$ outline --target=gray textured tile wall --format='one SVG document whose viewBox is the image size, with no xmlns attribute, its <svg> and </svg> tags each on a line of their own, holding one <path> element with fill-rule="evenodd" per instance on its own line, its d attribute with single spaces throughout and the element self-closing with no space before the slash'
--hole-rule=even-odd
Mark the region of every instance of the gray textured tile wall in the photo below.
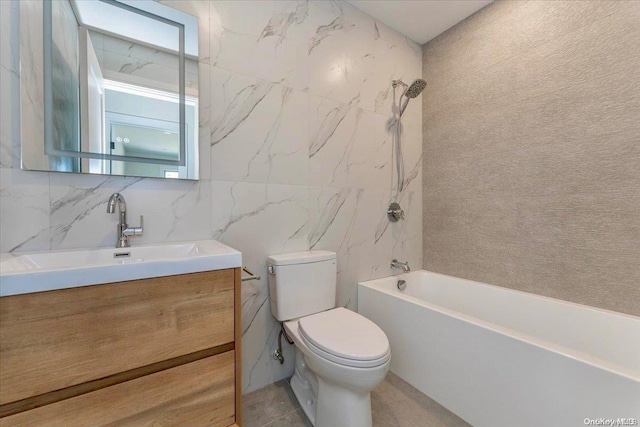
<svg viewBox="0 0 640 427">
<path fill-rule="evenodd" d="M 423 97 L 423 265 L 428 270 L 640 316 L 640 1 L 497 1 L 423 46 L 423 76 L 429 83 Z"/>
</svg>

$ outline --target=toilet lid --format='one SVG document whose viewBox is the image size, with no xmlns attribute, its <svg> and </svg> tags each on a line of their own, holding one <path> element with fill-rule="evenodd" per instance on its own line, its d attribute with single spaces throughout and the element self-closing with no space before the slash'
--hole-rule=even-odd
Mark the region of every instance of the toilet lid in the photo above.
<svg viewBox="0 0 640 427">
<path fill-rule="evenodd" d="M 305 317 L 299 320 L 299 329 L 304 338 L 312 344 L 325 352 L 343 359 L 362 361 L 369 361 L 386 358 L 389 353 L 389 342 L 384 332 L 373 322 L 361 315 L 345 308 L 338 308 Z"/>
</svg>

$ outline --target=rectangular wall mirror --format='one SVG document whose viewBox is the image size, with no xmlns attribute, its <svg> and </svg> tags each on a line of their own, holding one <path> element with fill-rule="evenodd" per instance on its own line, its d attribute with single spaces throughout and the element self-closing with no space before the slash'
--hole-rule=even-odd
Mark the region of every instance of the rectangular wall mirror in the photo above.
<svg viewBox="0 0 640 427">
<path fill-rule="evenodd" d="M 198 179 L 198 37 L 197 18 L 151 0 L 26 0 L 20 2 L 22 151 L 22 168 L 32 170 L 164 178 Z"/>
</svg>

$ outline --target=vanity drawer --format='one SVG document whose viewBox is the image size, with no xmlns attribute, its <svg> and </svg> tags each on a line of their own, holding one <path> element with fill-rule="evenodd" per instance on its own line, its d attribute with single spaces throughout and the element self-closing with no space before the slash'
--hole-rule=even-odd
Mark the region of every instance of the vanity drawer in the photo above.
<svg viewBox="0 0 640 427">
<path fill-rule="evenodd" d="M 234 350 L 162 371 L 45 406 L 0 419 L 0 427 L 27 426 L 102 426 L 106 425 L 129 426 L 156 425 L 197 427 L 202 426 L 225 427 L 234 424 Z"/>
<path fill-rule="evenodd" d="M 50 392 L 234 341 L 234 269 L 163 277 L 5 297 L 0 298 L 0 405 Z"/>
</svg>

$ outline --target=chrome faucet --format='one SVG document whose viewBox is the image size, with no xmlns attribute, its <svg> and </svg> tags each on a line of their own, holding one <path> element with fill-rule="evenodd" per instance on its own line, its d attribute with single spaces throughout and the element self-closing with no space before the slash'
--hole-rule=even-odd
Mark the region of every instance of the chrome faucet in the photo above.
<svg viewBox="0 0 640 427">
<path fill-rule="evenodd" d="M 142 235 L 143 231 L 143 215 L 140 216 L 140 227 L 128 227 L 126 216 L 126 203 L 124 197 L 119 193 L 115 193 L 110 196 L 108 203 L 107 212 L 111 214 L 115 212 L 115 206 L 118 205 L 119 211 L 119 222 L 117 226 L 117 231 L 116 248 L 130 247 L 129 236 L 133 236 Z"/>
<path fill-rule="evenodd" d="M 391 260 L 390 268 L 393 269 L 401 269 L 406 273 L 410 272 L 410 267 L 408 263 L 409 262 L 400 262 L 396 259 Z"/>
</svg>

